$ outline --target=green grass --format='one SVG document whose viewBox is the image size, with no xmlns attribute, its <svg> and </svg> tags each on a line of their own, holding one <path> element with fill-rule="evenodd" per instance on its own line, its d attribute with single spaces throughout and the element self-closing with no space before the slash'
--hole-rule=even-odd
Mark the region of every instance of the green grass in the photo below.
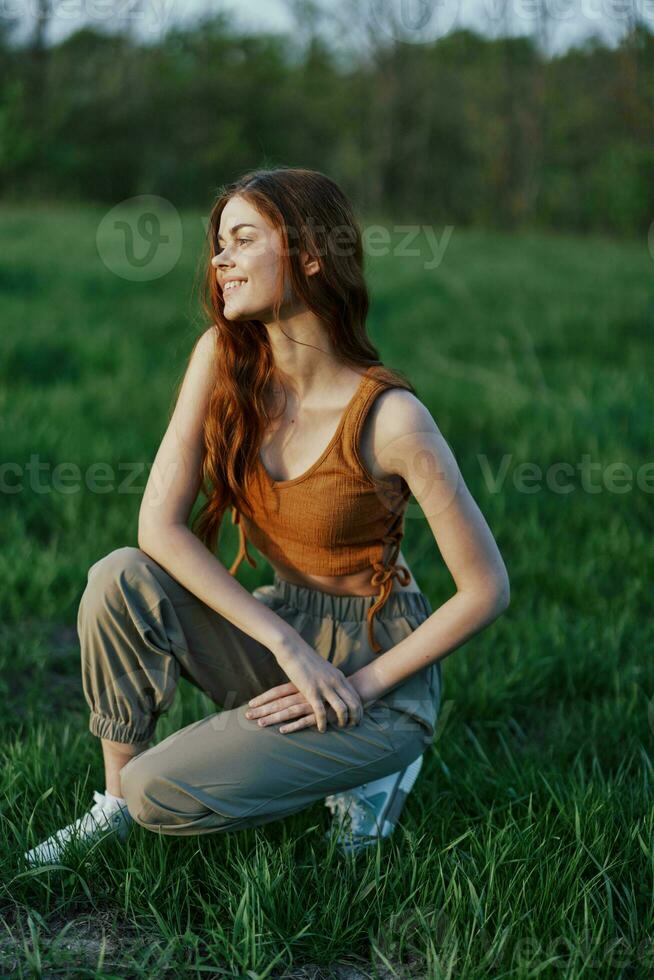
<svg viewBox="0 0 654 980">
<path fill-rule="evenodd" d="M 651 459 L 653 264 L 644 242 L 455 230 L 438 268 L 425 270 L 430 255 L 423 237 L 420 256 L 389 255 L 366 258 L 373 300 L 369 328 L 385 362 L 406 371 L 447 439 L 500 547 L 511 578 L 512 605 L 500 619 L 445 660 L 442 724 L 393 839 L 350 863 L 329 852 L 322 838 L 330 814 L 321 804 L 264 828 L 193 838 L 160 837 L 135 827 L 125 847 L 110 842 L 51 871 L 24 871 L 22 851 L 84 812 L 95 788 L 104 788 L 99 742 L 88 732 L 74 619 L 89 565 L 114 548 L 135 543 L 140 496 L 193 340 L 202 328 L 192 288 L 202 233 L 201 215 L 185 213 L 182 256 L 167 276 L 134 283 L 109 270 L 98 257 L 95 234 L 104 211 L 86 207 L 4 209 L 1 220 L 0 429 L 3 461 L 19 465 L 24 489 L 0 494 L 1 821 L 0 972 L 31 976 L 328 976 L 327 964 L 348 963 L 370 976 L 494 977 L 650 977 L 654 968 L 652 921 L 654 848 L 652 723 L 654 719 L 653 619 L 651 602 L 652 478 L 639 489 L 635 474 Z M 434 609 L 453 593 L 453 582 L 414 499 L 407 515 L 404 552 Z M 216 708 L 183 680 L 172 709 L 159 723 L 156 741 Z M 104 494 L 84 490 L 84 474 L 97 461 L 113 467 L 114 491 Z M 55 489 L 55 465 L 78 464 L 83 489 L 68 493 Z M 556 463 L 570 463 L 569 493 L 556 492 L 545 476 Z M 631 466 L 633 486 L 624 493 L 610 488 L 611 463 Z M 242 563 L 238 579 L 251 589 L 273 576 Z M 233 527 L 225 525 L 220 554 L 230 562 L 237 544 Z M 33 453 L 41 464 L 41 493 L 26 467 Z M 579 468 L 585 458 L 594 466 L 589 484 Z M 115 489 L 131 473 L 131 493 Z M 542 482 L 526 478 L 537 465 Z M 20 477 L 4 472 L 6 486 Z"/>
</svg>

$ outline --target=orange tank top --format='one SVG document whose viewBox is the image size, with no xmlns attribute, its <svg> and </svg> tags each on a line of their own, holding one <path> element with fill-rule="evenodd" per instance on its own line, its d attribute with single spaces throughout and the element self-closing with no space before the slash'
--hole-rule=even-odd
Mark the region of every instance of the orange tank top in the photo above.
<svg viewBox="0 0 654 980">
<path fill-rule="evenodd" d="M 274 481 L 258 457 L 257 479 L 253 480 L 248 495 L 252 520 L 232 506 L 232 523 L 239 525 L 239 551 L 229 571 L 234 576 L 244 556 L 252 567 L 258 567 L 247 549 L 247 536 L 263 555 L 308 574 L 335 576 L 355 573 L 369 566 L 372 570 L 370 585 L 379 588 L 377 599 L 367 611 L 368 640 L 375 654 L 383 649 L 374 636 L 373 622 L 375 614 L 382 608 L 391 592 L 394 577 L 407 586 L 411 579 L 409 570 L 396 562 L 404 532 L 404 516 L 411 492 L 405 480 L 397 473 L 383 479 L 373 478 L 363 463 L 358 447 L 363 424 L 374 400 L 380 392 L 399 385 L 375 376 L 375 366 L 367 369 L 355 394 L 348 405 L 330 442 L 320 457 L 301 476 L 288 480 Z"/>
</svg>

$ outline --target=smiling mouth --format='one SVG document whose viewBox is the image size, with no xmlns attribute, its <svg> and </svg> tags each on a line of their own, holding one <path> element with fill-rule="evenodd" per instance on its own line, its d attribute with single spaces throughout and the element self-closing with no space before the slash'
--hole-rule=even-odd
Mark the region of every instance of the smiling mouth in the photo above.
<svg viewBox="0 0 654 980">
<path fill-rule="evenodd" d="M 223 293 L 233 292 L 245 285 L 245 281 L 234 281 L 226 284 L 223 289 Z"/>
</svg>

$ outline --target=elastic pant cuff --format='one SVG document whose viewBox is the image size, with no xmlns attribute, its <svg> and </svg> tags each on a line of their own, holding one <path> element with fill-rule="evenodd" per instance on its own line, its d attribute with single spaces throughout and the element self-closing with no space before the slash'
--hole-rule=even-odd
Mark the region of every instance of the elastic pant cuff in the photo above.
<svg viewBox="0 0 654 980">
<path fill-rule="evenodd" d="M 157 722 L 152 722 L 145 728 L 122 722 L 115 719 L 92 712 L 89 718 L 89 730 L 93 735 L 113 741 L 128 743 L 147 741 L 152 738 Z"/>
</svg>

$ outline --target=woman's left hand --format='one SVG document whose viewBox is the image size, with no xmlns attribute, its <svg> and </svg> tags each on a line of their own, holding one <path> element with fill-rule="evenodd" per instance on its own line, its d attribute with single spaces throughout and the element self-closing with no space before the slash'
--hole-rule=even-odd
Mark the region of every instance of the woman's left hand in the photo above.
<svg viewBox="0 0 654 980">
<path fill-rule="evenodd" d="M 285 733 L 317 725 L 312 706 L 308 703 L 295 685 L 289 682 L 272 688 L 249 701 L 245 717 L 256 721 L 262 727 L 283 722 L 280 732 Z M 326 722 L 338 722 L 338 717 L 332 706 L 326 705 Z M 361 719 L 363 711 L 360 718 L 349 718 L 347 728 L 357 724 Z"/>
</svg>

